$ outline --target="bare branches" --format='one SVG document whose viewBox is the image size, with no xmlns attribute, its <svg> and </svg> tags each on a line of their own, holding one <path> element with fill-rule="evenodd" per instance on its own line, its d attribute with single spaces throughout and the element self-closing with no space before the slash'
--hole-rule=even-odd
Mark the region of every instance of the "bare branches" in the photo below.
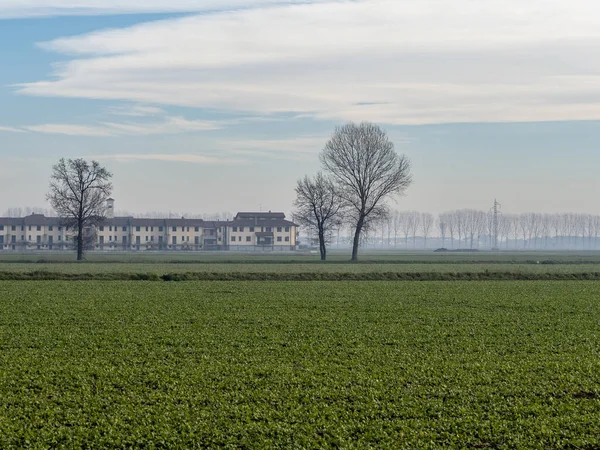
<svg viewBox="0 0 600 450">
<path fill-rule="evenodd" d="M 360 235 L 370 222 L 375 222 L 387 216 L 387 209 L 383 201 L 394 195 L 401 195 L 412 183 L 409 160 L 403 155 L 398 155 L 394 150 L 394 146 L 383 130 L 374 124 L 364 122 L 358 125 L 351 123 L 337 128 L 325 147 L 320 157 L 325 170 L 331 174 L 338 188 L 339 195 L 349 209 L 349 216 L 355 229 L 352 256 L 352 260 L 357 260 Z"/>
<path fill-rule="evenodd" d="M 98 223 L 104 219 L 106 201 L 112 192 L 112 186 L 110 182 L 111 174 L 96 161 L 89 163 L 83 159 L 69 160 L 61 159 L 53 168 L 50 184 L 50 190 L 47 195 L 47 199 L 62 220 L 64 226 L 70 228 L 77 229 L 77 260 L 83 259 L 83 253 L 85 245 L 84 232 L 85 228 Z"/>
<path fill-rule="evenodd" d="M 341 226 L 343 202 L 334 183 L 320 172 L 313 179 L 306 176 L 297 182 L 294 218 L 295 221 L 309 230 L 316 233 L 318 237 L 321 256 L 321 260 L 326 260 L 326 245 L 331 237 L 332 232 Z"/>
</svg>

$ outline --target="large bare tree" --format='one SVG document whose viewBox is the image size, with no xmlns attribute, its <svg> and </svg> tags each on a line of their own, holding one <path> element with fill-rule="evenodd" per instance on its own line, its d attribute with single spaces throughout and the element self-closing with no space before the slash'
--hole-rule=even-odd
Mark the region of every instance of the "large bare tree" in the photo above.
<svg viewBox="0 0 600 450">
<path fill-rule="evenodd" d="M 340 227 L 342 216 L 343 201 L 338 194 L 336 186 L 331 179 L 319 172 L 313 179 L 307 176 L 297 182 L 294 219 L 298 224 L 317 234 L 319 242 L 320 255 L 322 261 L 326 261 L 326 246 L 334 230 Z"/>
<path fill-rule="evenodd" d="M 110 181 L 112 174 L 96 161 L 88 162 L 82 159 L 69 160 L 61 159 L 53 168 L 51 177 L 50 188 L 47 199 L 60 217 L 64 227 L 77 231 L 77 261 L 82 260 L 85 246 L 85 229 L 100 222 L 105 218 L 106 202 L 112 192 L 112 185 Z"/>
<path fill-rule="evenodd" d="M 323 166 L 333 177 L 343 200 L 347 203 L 354 230 L 352 261 L 358 260 L 358 248 L 364 227 L 386 215 L 387 209 L 384 202 L 390 196 L 402 194 L 411 184 L 410 162 L 406 156 L 397 154 L 394 149 L 394 145 L 383 130 L 375 124 L 364 122 L 360 124 L 349 123 L 337 128 L 320 155 Z"/>
</svg>

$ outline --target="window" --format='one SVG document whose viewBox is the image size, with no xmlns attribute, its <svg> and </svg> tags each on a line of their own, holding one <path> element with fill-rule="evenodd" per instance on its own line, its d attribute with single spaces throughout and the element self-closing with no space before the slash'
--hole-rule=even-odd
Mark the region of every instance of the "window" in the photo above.
<svg viewBox="0 0 600 450">
<path fill-rule="evenodd" d="M 29 234 L 29 239 L 27 240 L 31 241 L 32 240 L 32 236 L 30 235 Z"/>
<path fill-rule="evenodd" d="M 109 236 L 109 242 L 112 242 L 112 236 Z"/>
<path fill-rule="evenodd" d="M 185 232 L 185 228 L 186 227 L 182 226 L 182 230 L 180 231 Z"/>
<path fill-rule="evenodd" d="M 148 232 L 149 231 L 149 227 L 148 226 L 144 227 L 147 229 L 144 231 Z"/>
<path fill-rule="evenodd" d="M 49 227 L 49 231 L 53 231 L 53 227 L 51 224 Z"/>
<path fill-rule="evenodd" d="M 163 228 L 161 225 L 159 228 L 159 232 L 163 232 Z"/>
<path fill-rule="evenodd" d="M 127 227 L 125 226 L 123 226 L 122 230 L 123 232 L 127 232 Z"/>
<path fill-rule="evenodd" d="M 177 238 L 176 236 L 172 236 L 172 244 L 175 245 L 177 244 Z"/>
<path fill-rule="evenodd" d="M 277 227 L 277 232 L 282 232 L 282 227 Z"/>
<path fill-rule="evenodd" d="M 145 238 L 146 242 L 150 241 L 149 240 L 149 238 L 147 235 Z"/>
<path fill-rule="evenodd" d="M 272 227 L 268 227 L 267 226 L 266 231 L 270 233 L 271 231 L 272 233 Z"/>
<path fill-rule="evenodd" d="M 237 232 L 238 230 L 238 228 L 237 227 L 233 227 L 233 232 Z"/>
<path fill-rule="evenodd" d="M 232 242 L 235 242 L 236 240 L 235 236 L 232 236 L 231 239 Z"/>
<path fill-rule="evenodd" d="M 112 226 L 113 225 L 109 226 L 109 231 L 112 232 L 113 230 L 112 231 Z"/>
<path fill-rule="evenodd" d="M 250 227 L 250 232 L 254 232 L 254 227 Z"/>
<path fill-rule="evenodd" d="M 58 241 L 62 241 L 62 236 L 59 235 L 58 237 Z"/>
<path fill-rule="evenodd" d="M 243 241 L 242 240 L 242 236 L 239 236 L 238 239 L 239 242 Z"/>
<path fill-rule="evenodd" d="M 38 225 L 37 227 L 37 231 L 41 231 L 41 226 Z"/>
<path fill-rule="evenodd" d="M 151 226 L 151 232 L 154 232 L 154 228 L 155 227 Z"/>
<path fill-rule="evenodd" d="M 176 226 L 173 226 L 172 229 L 173 232 L 176 232 L 177 230 Z"/>
<path fill-rule="evenodd" d="M 28 229 L 28 231 L 31 231 L 31 226 L 29 226 Z"/>
<path fill-rule="evenodd" d="M 16 226 L 13 225 L 11 228 L 12 231 L 16 231 Z"/>
<path fill-rule="evenodd" d="M 2 225 L 0 225 L 0 231 L 4 231 L 4 226 Z"/>
<path fill-rule="evenodd" d="M 289 232 L 290 231 L 290 227 L 285 227 L 285 232 Z"/>
<path fill-rule="evenodd" d="M 136 232 L 140 232 L 140 228 L 138 225 L 136 228 Z"/>
<path fill-rule="evenodd" d="M 240 232 L 244 232 L 244 227 L 240 227 L 239 230 Z"/>
<path fill-rule="evenodd" d="M 16 236 L 13 235 L 11 238 L 11 243 L 16 243 Z"/>
<path fill-rule="evenodd" d="M 199 228 L 197 225 L 195 228 L 195 232 L 199 232 Z"/>
<path fill-rule="evenodd" d="M 188 225 L 187 230 L 188 233 L 190 231 L 190 227 Z"/>
<path fill-rule="evenodd" d="M 285 242 L 289 242 L 290 240 L 289 236 L 286 236 L 285 238 Z"/>
<path fill-rule="evenodd" d="M 99 229 L 100 232 L 103 232 L 104 230 L 104 226 L 100 226 Z"/>
<path fill-rule="evenodd" d="M 24 241 L 25 240 L 25 236 L 23 234 L 21 237 L 21 241 Z"/>
<path fill-rule="evenodd" d="M 154 242 L 154 236 L 151 236 L 151 242 Z"/>
<path fill-rule="evenodd" d="M 277 242 L 282 242 L 282 237 L 280 236 L 277 237 Z"/>
<path fill-rule="evenodd" d="M 38 235 L 36 240 L 38 245 L 39 244 L 41 243 L 41 236 Z"/>
<path fill-rule="evenodd" d="M 251 237 L 249 236 L 246 237 L 246 242 L 251 242 Z"/>
</svg>

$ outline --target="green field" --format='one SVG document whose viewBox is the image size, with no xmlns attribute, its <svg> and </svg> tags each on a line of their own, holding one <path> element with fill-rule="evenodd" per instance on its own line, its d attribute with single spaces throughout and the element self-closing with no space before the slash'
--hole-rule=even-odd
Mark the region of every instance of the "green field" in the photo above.
<svg viewBox="0 0 600 450">
<path fill-rule="evenodd" d="M 497 264 L 519 264 L 546 261 L 564 264 L 600 264 L 600 251 L 563 252 L 539 251 L 465 252 L 436 253 L 432 251 L 384 251 L 362 250 L 359 257 L 361 263 L 368 264 L 416 264 L 476 264 L 480 263 Z M 230 252 L 190 252 L 160 253 L 143 251 L 136 253 L 86 253 L 86 263 L 107 263 L 128 264 L 132 263 L 151 264 L 179 263 L 186 264 L 219 264 L 227 263 L 250 264 L 287 264 L 291 263 L 314 264 L 321 264 L 318 253 L 299 252 L 281 253 L 257 252 L 240 253 Z M 64 252 L 32 252 L 22 253 L 0 252 L 0 263 L 42 263 L 47 262 L 76 263 L 74 253 Z M 328 253 L 328 261 L 339 264 L 350 264 L 350 252 L 334 250 Z"/>
<path fill-rule="evenodd" d="M 0 448 L 124 448 L 524 448 L 600 448 L 600 284 L 588 281 L 516 282 L 183 282 L 179 283 L 125 282 L 0 281 Z"/>
</svg>

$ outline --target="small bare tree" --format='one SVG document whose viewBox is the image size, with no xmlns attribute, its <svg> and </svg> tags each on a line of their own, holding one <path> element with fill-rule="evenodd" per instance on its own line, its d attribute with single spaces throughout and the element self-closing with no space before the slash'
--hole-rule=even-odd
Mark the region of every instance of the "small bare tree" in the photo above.
<svg viewBox="0 0 600 450">
<path fill-rule="evenodd" d="M 61 218 L 64 227 L 77 230 L 77 261 L 82 260 L 85 246 L 85 229 L 101 222 L 105 217 L 106 201 L 112 192 L 112 185 L 110 181 L 112 174 L 99 165 L 97 161 L 88 162 L 82 159 L 69 160 L 61 159 L 53 168 L 50 185 L 50 191 L 47 195 L 47 199 Z"/>
<path fill-rule="evenodd" d="M 326 261 L 326 246 L 334 230 L 340 227 L 341 223 L 343 203 L 332 180 L 319 172 L 314 178 L 305 177 L 297 182 L 294 219 L 298 224 L 305 227 L 318 236 L 321 260 Z"/>
<path fill-rule="evenodd" d="M 389 196 L 402 194 L 411 184 L 410 163 L 407 157 L 396 153 L 392 142 L 381 128 L 373 124 L 364 122 L 359 125 L 352 123 L 337 128 L 321 154 L 321 160 L 324 167 L 333 177 L 339 190 L 340 195 L 348 207 L 354 230 L 352 261 L 358 260 L 358 250 L 361 234 L 365 225 L 386 215 L 386 207 L 383 203 Z"/>
<path fill-rule="evenodd" d="M 430 235 L 431 229 L 434 223 L 434 218 L 432 214 L 428 213 L 422 213 L 421 216 L 421 225 L 423 233 L 424 243 L 424 248 L 427 248 L 427 239 Z"/>
</svg>

